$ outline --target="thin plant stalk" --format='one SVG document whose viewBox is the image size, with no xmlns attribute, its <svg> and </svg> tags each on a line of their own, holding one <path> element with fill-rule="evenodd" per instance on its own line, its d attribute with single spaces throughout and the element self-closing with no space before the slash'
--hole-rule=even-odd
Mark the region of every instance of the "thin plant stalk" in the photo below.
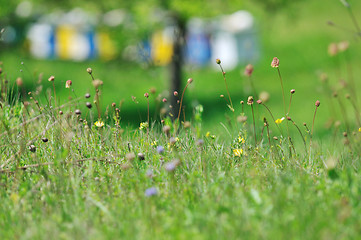
<svg viewBox="0 0 361 240">
<path fill-rule="evenodd" d="M 185 87 L 182 93 L 181 99 L 180 102 L 179 110 L 177 118 L 177 121 L 179 124 L 180 114 L 181 116 L 182 104 L 185 92 L 188 86 L 192 83 L 193 79 L 191 78 L 189 78 Z"/>
<path fill-rule="evenodd" d="M 254 134 L 255 142 L 255 148 L 257 144 L 256 132 L 255 119 L 254 115 L 253 104 L 251 104 L 252 113 L 253 119 Z"/>
</svg>

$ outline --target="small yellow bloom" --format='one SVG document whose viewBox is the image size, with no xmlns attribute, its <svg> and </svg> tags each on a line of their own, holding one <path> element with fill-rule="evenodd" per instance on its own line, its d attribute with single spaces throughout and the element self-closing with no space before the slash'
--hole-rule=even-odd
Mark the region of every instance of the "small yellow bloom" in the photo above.
<svg viewBox="0 0 361 240">
<path fill-rule="evenodd" d="M 285 118 L 283 117 L 281 119 L 277 119 L 276 118 L 275 123 L 278 124 L 282 123 Z"/>
<path fill-rule="evenodd" d="M 243 153 L 243 149 L 234 149 L 233 152 L 235 156 L 240 157 L 241 157 L 241 156 Z"/>
<path fill-rule="evenodd" d="M 360 132 L 361 132 L 361 127 L 357 130 Z"/>
<path fill-rule="evenodd" d="M 139 130 L 147 129 L 149 125 L 148 126 L 148 122 L 141 122 L 140 125 Z"/>
<path fill-rule="evenodd" d="M 157 142 L 155 141 L 154 141 L 150 144 L 153 146 L 157 146 Z"/>
<path fill-rule="evenodd" d="M 243 137 L 239 136 L 238 140 L 240 144 L 241 143 L 244 144 L 245 143 L 245 139 Z"/>
<path fill-rule="evenodd" d="M 209 136 L 210 138 L 210 132 L 208 131 L 205 136 L 208 138 Z"/>
<path fill-rule="evenodd" d="M 100 120 L 99 120 L 95 122 L 94 125 L 99 128 L 103 127 L 104 126 L 104 122 Z"/>
</svg>

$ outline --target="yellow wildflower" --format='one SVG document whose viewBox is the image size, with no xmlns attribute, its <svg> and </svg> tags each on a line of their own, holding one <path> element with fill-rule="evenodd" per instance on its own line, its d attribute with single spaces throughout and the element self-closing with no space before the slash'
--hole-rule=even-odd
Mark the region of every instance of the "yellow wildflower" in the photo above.
<svg viewBox="0 0 361 240">
<path fill-rule="evenodd" d="M 100 120 L 99 120 L 95 122 L 94 125 L 99 128 L 103 127 L 104 126 L 104 122 Z"/>
<path fill-rule="evenodd" d="M 241 157 L 241 156 L 243 153 L 243 149 L 234 149 L 233 152 L 235 156 L 240 157 Z"/>
<path fill-rule="evenodd" d="M 277 119 L 276 118 L 275 123 L 278 124 L 282 123 L 285 118 L 283 117 L 281 119 Z"/>
<path fill-rule="evenodd" d="M 238 141 L 240 143 L 244 144 L 245 143 L 245 139 L 243 137 L 239 136 Z"/>
<path fill-rule="evenodd" d="M 139 130 L 147 129 L 149 125 L 148 122 L 141 122 L 140 125 Z"/>
<path fill-rule="evenodd" d="M 208 131 L 205 136 L 208 138 L 209 136 L 210 138 L 210 132 Z"/>
<path fill-rule="evenodd" d="M 360 132 L 361 132 L 361 127 L 357 130 Z"/>
<path fill-rule="evenodd" d="M 150 144 L 153 146 L 157 146 L 157 142 L 155 141 L 154 141 Z"/>
</svg>

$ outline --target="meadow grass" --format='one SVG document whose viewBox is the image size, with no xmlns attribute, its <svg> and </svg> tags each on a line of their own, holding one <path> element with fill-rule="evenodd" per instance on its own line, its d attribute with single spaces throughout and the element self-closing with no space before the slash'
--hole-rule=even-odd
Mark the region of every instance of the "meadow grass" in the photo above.
<svg viewBox="0 0 361 240">
<path fill-rule="evenodd" d="M 122 126 L 120 106 L 114 103 L 99 119 L 96 107 L 89 108 L 90 99 L 98 100 L 104 93 L 97 81 L 89 79 L 95 87 L 90 92 L 91 97 L 82 95 L 55 104 L 55 91 L 48 91 L 49 100 L 46 104 L 36 101 L 40 92 L 32 92 L 27 99 L 9 97 L 15 83 L 6 80 L 6 74 L 2 74 L 1 128 L 0 189 L 1 202 L 0 211 L 0 239 L 112 239 L 116 238 L 133 239 L 186 239 L 217 239 L 221 238 L 242 239 L 266 238 L 271 239 L 344 239 L 357 238 L 361 232 L 359 215 L 361 209 L 359 199 L 361 189 L 359 176 L 361 131 L 356 124 L 350 125 L 352 130 L 341 135 L 342 129 L 331 129 L 335 137 L 325 143 L 310 139 L 317 130 L 311 122 L 305 129 L 301 124 L 303 135 L 295 129 L 290 130 L 292 141 L 288 140 L 285 123 L 278 119 L 274 122 L 265 110 L 263 123 L 252 118 L 254 105 L 256 114 L 261 114 L 261 102 L 248 101 L 243 113 L 234 112 L 224 106 L 230 113 L 222 128 L 222 136 L 203 130 L 203 108 L 200 104 L 194 108 L 192 116 L 178 117 L 173 123 L 168 115 L 159 110 L 159 120 L 140 122 L 137 128 Z M 324 107 L 318 102 L 307 107 L 315 112 L 308 118 L 315 120 L 317 109 Z M 145 97 L 151 101 L 153 96 L 149 94 Z M 50 86 L 57 80 L 50 78 Z M 89 106 L 83 110 L 78 109 L 85 105 Z M 294 121 L 290 118 L 283 121 Z"/>
<path fill-rule="evenodd" d="M 220 72 L 188 67 L 185 74 L 193 79 L 186 90 L 183 103 L 189 111 L 174 116 L 174 122 L 163 108 L 168 108 L 162 90 L 167 88 L 165 68 L 153 68 L 142 70 L 130 63 L 111 63 L 91 62 L 72 64 L 60 61 L 35 61 L 23 59 L 12 53 L 2 53 L 0 129 L 0 239 L 292 239 L 358 239 L 361 234 L 361 194 L 360 159 L 361 127 L 358 122 L 360 97 L 356 101 L 354 94 L 361 87 L 357 80 L 354 88 L 339 81 L 342 76 L 349 84 L 348 63 L 353 67 L 352 76 L 360 76 L 359 61 L 359 45 L 352 42 L 350 49 L 331 57 L 326 54 L 330 35 L 305 34 L 304 25 L 296 26 L 287 42 L 286 33 L 283 21 L 280 25 L 280 36 L 270 36 L 264 50 L 266 57 L 254 66 L 252 80 L 258 92 L 267 91 L 271 97 L 267 100 L 254 96 L 242 69 L 227 72 L 227 90 Z M 274 56 L 279 56 L 285 95 L 283 96 L 277 73 L 270 65 Z M 221 95 L 233 100 L 234 111 L 230 111 L 226 101 Z M 85 70 L 91 66 L 94 79 L 101 79 L 103 83 L 93 80 Z M 38 82 L 39 71 L 44 71 L 42 83 Z M 67 79 L 73 80 L 70 88 L 64 88 Z M 332 40 L 338 43 L 342 40 L 339 33 Z M 23 86 L 15 80 L 22 76 Z M 54 81 L 47 81 L 51 74 L 55 76 Z M 149 89 L 153 86 L 157 89 L 155 94 Z"/>
</svg>

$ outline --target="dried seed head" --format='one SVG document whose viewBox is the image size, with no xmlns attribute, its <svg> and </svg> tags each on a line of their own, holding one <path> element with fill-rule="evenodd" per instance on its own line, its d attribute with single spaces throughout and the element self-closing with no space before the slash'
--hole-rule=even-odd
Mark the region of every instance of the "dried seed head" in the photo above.
<svg viewBox="0 0 361 240">
<path fill-rule="evenodd" d="M 290 121 L 291 121 L 291 117 L 287 116 L 287 120 Z"/>
<path fill-rule="evenodd" d="M 90 74 L 92 74 L 92 69 L 91 68 L 87 68 L 87 72 Z"/>
<path fill-rule="evenodd" d="M 216 61 L 217 64 L 221 64 L 221 60 L 217 58 Z"/>
<path fill-rule="evenodd" d="M 343 132 L 343 136 L 346 137 L 348 136 L 347 132 Z"/>
<path fill-rule="evenodd" d="M 34 153 L 36 150 L 36 146 L 35 145 L 31 145 L 28 147 L 29 151 L 30 151 Z"/>
<path fill-rule="evenodd" d="M 92 104 L 90 102 L 86 102 L 86 107 L 90 109 L 92 108 Z"/>
<path fill-rule="evenodd" d="M 253 96 L 249 96 L 247 102 L 248 105 L 253 105 L 253 101 L 254 102 Z"/>
<path fill-rule="evenodd" d="M 320 101 L 318 100 L 315 102 L 315 106 L 318 107 L 320 106 Z"/>
<path fill-rule="evenodd" d="M 252 75 L 254 68 L 252 64 L 248 64 L 245 68 L 244 73 L 244 75 L 250 77 Z"/>
<path fill-rule="evenodd" d="M 55 77 L 54 76 L 50 76 L 48 80 L 49 81 L 51 82 L 54 81 Z"/>
<path fill-rule="evenodd" d="M 279 59 L 276 57 L 274 57 L 271 63 L 271 67 L 276 68 L 280 67 L 279 66 Z"/>
<path fill-rule="evenodd" d="M 63 115 L 63 111 L 60 110 L 59 113 L 59 115 Z"/>
<path fill-rule="evenodd" d="M 137 155 L 139 160 L 141 161 L 145 160 L 145 155 L 142 153 L 138 153 Z"/>
<path fill-rule="evenodd" d="M 290 93 L 293 94 L 295 93 L 295 89 L 291 89 Z"/>
<path fill-rule="evenodd" d="M 335 56 L 338 52 L 338 47 L 336 43 L 330 43 L 328 47 L 328 54 L 331 56 Z"/>
<path fill-rule="evenodd" d="M 76 109 L 75 112 L 76 115 L 81 115 L 81 111 L 78 109 Z"/>
<path fill-rule="evenodd" d="M 273 138 L 274 140 L 278 140 L 278 139 L 275 135 Z"/>
</svg>

